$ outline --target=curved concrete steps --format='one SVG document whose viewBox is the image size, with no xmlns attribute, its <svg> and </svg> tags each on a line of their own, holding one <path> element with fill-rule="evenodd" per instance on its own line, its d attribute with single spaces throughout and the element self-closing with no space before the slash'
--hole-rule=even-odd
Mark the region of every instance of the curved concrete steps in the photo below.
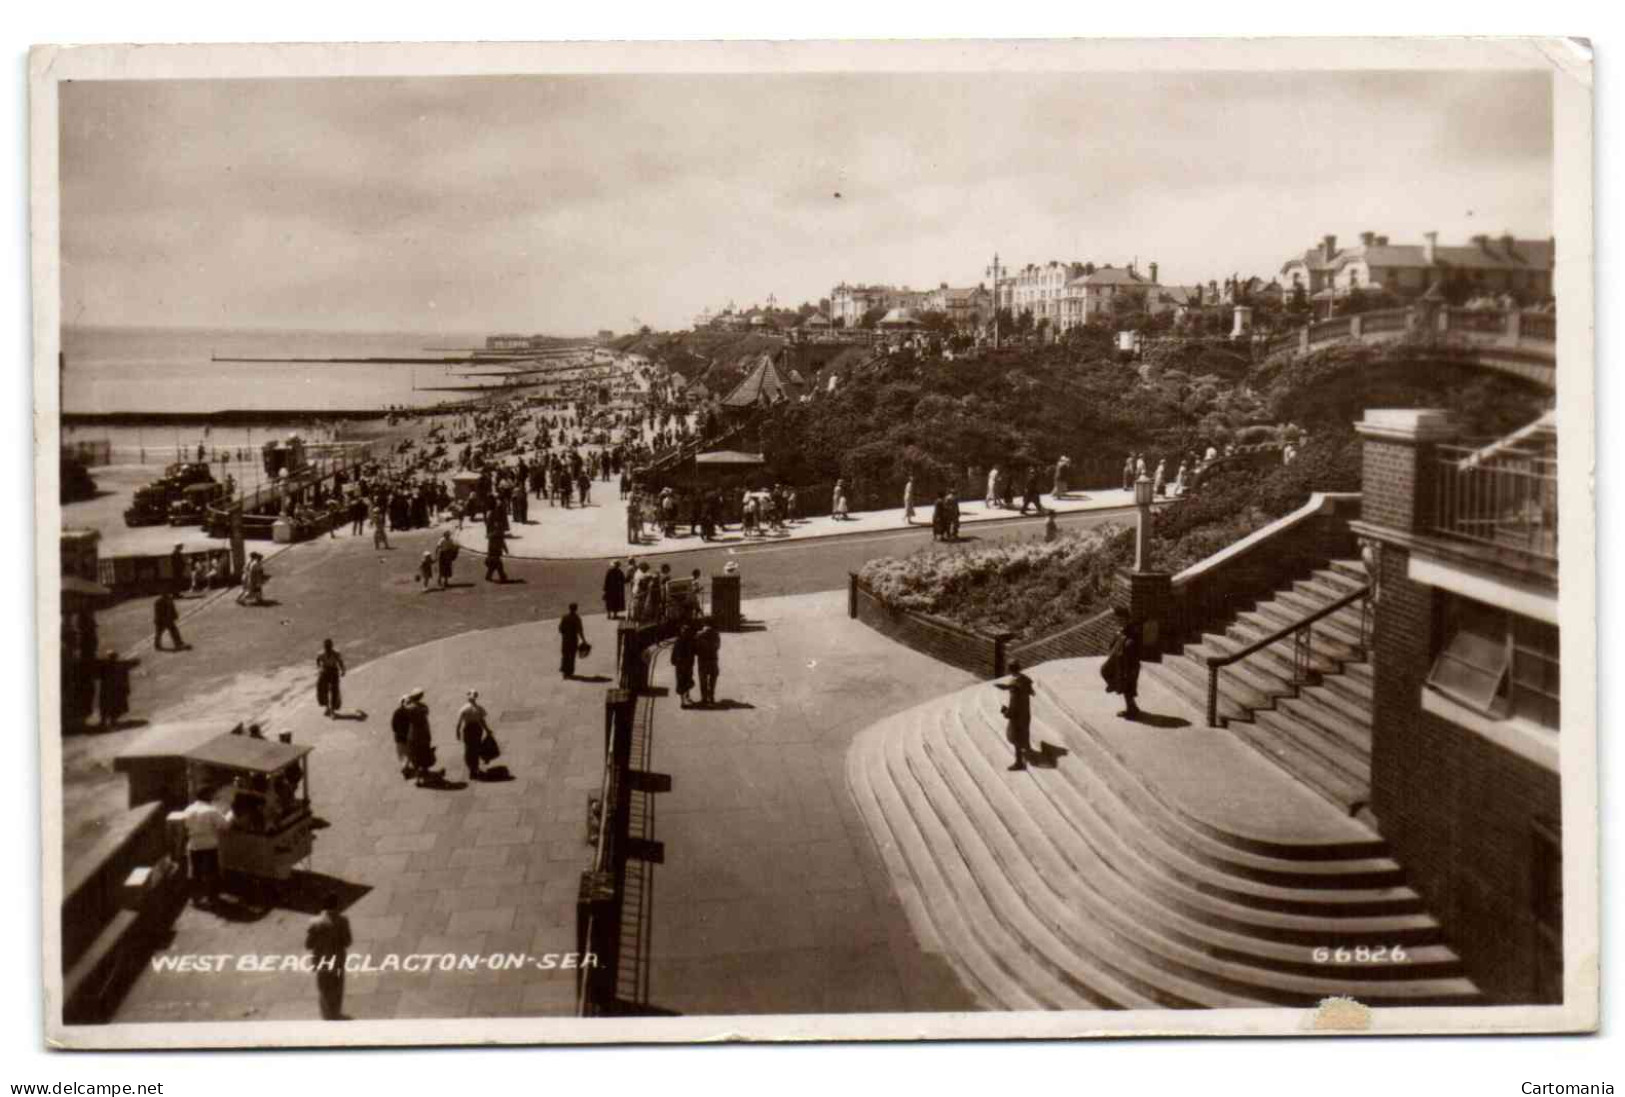
<svg viewBox="0 0 1625 1097">
<path fill-rule="evenodd" d="M 1304 842 L 1265 837 L 1202 818 L 1142 777 L 1044 681 L 1053 664 L 1038 671 L 1032 740 L 1065 748 L 1054 766 L 1012 772 L 998 708 L 1005 695 L 981 685 L 920 706 L 865 730 L 854 741 L 846 762 L 850 788 L 922 947 L 943 954 L 985 1006 L 1006 1009 L 1169 1008 L 1311 1005 L 1328 996 L 1348 995 L 1370 1004 L 1443 1004 L 1475 1001 L 1478 993 L 1380 839 L 1350 822 L 1321 819 Z M 1408 954 L 1404 963 L 1330 959 L 1339 947 L 1366 958 L 1399 945 Z M 1335 813 L 1334 809 L 1298 792 L 1295 810 Z M 1287 779 L 1254 761 L 1250 772 L 1268 782 Z"/>
</svg>

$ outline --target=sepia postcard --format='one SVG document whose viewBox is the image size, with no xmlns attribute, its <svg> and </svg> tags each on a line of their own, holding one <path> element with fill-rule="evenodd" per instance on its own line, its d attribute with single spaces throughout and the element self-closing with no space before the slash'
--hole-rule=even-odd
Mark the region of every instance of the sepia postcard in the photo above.
<svg viewBox="0 0 1625 1097">
<path fill-rule="evenodd" d="M 1441 38 L 36 47 L 30 65 L 45 1042 L 73 1049 L 1593 1031 L 1599 1012 L 1590 46 L 1584 40 Z"/>
</svg>

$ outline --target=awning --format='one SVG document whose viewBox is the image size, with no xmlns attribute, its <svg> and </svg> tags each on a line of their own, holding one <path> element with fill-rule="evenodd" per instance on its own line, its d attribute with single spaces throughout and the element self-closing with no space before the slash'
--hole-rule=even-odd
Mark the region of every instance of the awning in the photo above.
<svg viewBox="0 0 1625 1097">
<path fill-rule="evenodd" d="M 759 466 L 766 463 L 764 455 L 735 451 L 716 451 L 697 455 L 695 459 L 696 465 L 721 466 Z"/>
<path fill-rule="evenodd" d="M 185 756 L 188 760 L 232 769 L 273 774 L 307 754 L 314 748 L 308 745 L 290 744 L 228 732 L 187 752 Z"/>
</svg>

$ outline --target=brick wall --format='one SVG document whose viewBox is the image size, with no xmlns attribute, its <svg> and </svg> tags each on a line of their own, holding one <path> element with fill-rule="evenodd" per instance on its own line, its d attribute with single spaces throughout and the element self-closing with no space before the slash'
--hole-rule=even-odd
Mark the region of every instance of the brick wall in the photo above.
<svg viewBox="0 0 1625 1097">
<path fill-rule="evenodd" d="M 1026 668 L 1057 659 L 1105 656 L 1121 629 L 1112 610 L 1106 611 L 1049 635 L 1011 648 L 1008 655 L 1012 659 L 1019 659 Z"/>
<path fill-rule="evenodd" d="M 1202 633 L 1230 619 L 1336 558 L 1352 558 L 1359 553 L 1347 523 L 1360 503 L 1358 497 L 1331 500 L 1329 508 L 1254 544 L 1248 551 L 1236 554 L 1218 566 L 1175 578 L 1168 620 L 1163 629 L 1162 650 L 1174 650 L 1178 645 L 1198 640 Z"/>
<path fill-rule="evenodd" d="M 1419 698 L 1434 655 L 1436 591 L 1407 579 L 1408 553 L 1389 544 L 1382 550 L 1374 651 L 1375 697 L 1371 805 L 1384 838 L 1463 959 L 1473 980 L 1495 1001 L 1508 1004 L 1536 1002 L 1537 939 L 1532 912 L 1534 820 L 1560 817 L 1560 777 L 1463 728 L 1420 710 Z"/>
<path fill-rule="evenodd" d="M 972 632 L 945 620 L 925 614 L 888 608 L 853 576 L 849 583 L 849 614 L 879 632 L 917 651 L 982 677 L 996 677 L 1004 672 L 1004 643 L 1000 639 Z"/>
</svg>

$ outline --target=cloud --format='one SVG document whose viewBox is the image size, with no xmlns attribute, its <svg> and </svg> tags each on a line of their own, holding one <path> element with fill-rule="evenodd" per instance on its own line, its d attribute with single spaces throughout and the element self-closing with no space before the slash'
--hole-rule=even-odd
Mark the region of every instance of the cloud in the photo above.
<svg viewBox="0 0 1625 1097">
<path fill-rule="evenodd" d="M 632 315 L 667 326 L 726 301 L 817 299 L 838 279 L 932 284 L 977 282 L 996 248 L 1006 261 L 1159 259 L 1165 280 L 1205 280 L 1238 270 L 1269 273 L 1324 232 L 1378 231 L 1407 240 L 1432 227 L 1448 240 L 1476 231 L 1551 232 L 1551 88 L 1544 75 L 1480 73 L 585 76 L 76 83 L 62 97 L 64 314 L 100 324 L 187 323 L 453 331 L 624 329 Z"/>
</svg>

